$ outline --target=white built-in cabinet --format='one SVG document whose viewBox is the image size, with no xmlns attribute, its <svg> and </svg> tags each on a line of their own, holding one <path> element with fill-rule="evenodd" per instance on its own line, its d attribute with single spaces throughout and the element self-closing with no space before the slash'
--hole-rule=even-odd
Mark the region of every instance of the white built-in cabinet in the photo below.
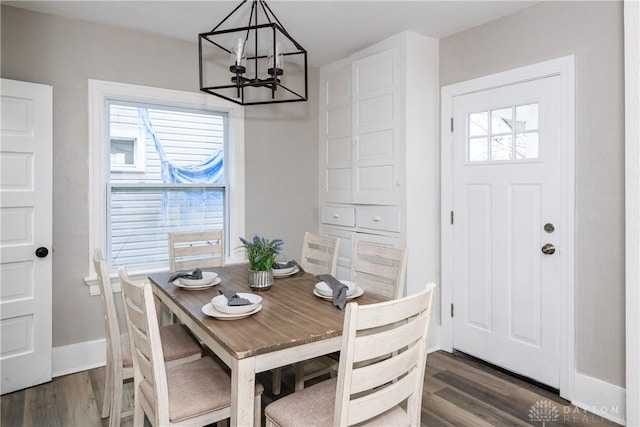
<svg viewBox="0 0 640 427">
<path fill-rule="evenodd" d="M 412 292 L 412 272 L 419 272 L 415 262 L 431 267 L 434 281 L 438 273 L 439 213 L 438 91 L 438 41 L 410 32 L 403 32 L 320 70 L 319 168 L 320 233 L 341 238 L 341 250 L 338 262 L 338 278 L 350 278 L 351 256 L 355 243 L 360 240 L 409 248 L 407 291 Z"/>
</svg>

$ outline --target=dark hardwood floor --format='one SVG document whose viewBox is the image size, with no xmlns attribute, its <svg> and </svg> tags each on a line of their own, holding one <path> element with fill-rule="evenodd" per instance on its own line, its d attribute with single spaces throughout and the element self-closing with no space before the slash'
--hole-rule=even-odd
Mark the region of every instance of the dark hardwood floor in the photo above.
<svg viewBox="0 0 640 427">
<path fill-rule="evenodd" d="M 469 359 L 444 352 L 435 352 L 428 356 L 422 404 L 422 425 L 431 427 L 470 426 L 543 426 L 547 427 L 564 426 L 576 427 L 585 426 L 618 426 L 602 418 L 574 407 L 556 394 Z M 72 426 L 87 427 L 108 425 L 108 419 L 100 420 L 100 413 L 104 383 L 104 367 L 56 378 L 52 382 L 2 396 L 0 425 L 4 427 L 25 427 Z M 262 402 L 266 405 L 276 398 L 271 393 L 271 372 L 259 374 L 259 380 L 266 386 Z M 293 380 L 293 370 L 287 367 L 283 372 L 282 396 L 292 392 Z M 125 405 L 133 399 L 130 385 L 126 390 Z M 123 419 L 122 426 L 132 426 L 132 418 Z M 305 426 L 302 419 L 300 425 Z"/>
</svg>

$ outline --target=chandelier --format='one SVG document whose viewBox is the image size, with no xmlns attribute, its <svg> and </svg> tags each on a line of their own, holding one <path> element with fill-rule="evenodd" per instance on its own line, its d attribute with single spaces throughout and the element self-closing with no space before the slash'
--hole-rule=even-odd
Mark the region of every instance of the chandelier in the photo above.
<svg viewBox="0 0 640 427">
<path fill-rule="evenodd" d="M 243 1 L 209 32 L 199 34 L 199 74 L 200 90 L 242 105 L 251 105 L 303 101 L 307 101 L 307 52 L 296 40 L 292 38 L 264 0 Z M 248 25 L 238 27 L 224 28 L 242 22 Z"/>
</svg>

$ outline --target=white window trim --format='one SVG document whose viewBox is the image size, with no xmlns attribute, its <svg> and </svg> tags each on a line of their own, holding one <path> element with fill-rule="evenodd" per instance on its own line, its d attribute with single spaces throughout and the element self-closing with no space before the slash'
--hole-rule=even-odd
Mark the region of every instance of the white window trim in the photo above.
<svg viewBox="0 0 640 427">
<path fill-rule="evenodd" d="M 244 137 L 244 108 L 234 103 L 205 94 L 113 82 L 88 79 L 89 111 L 89 224 L 90 232 L 87 256 L 88 274 L 84 282 L 89 286 L 91 295 L 98 295 L 99 291 L 92 262 L 92 255 L 95 248 L 100 248 L 106 254 L 106 186 L 108 173 L 105 143 L 109 135 L 105 120 L 106 114 L 107 99 L 119 99 L 147 103 L 170 105 L 188 108 L 211 109 L 228 113 L 229 118 L 227 151 L 225 155 L 225 162 L 230 166 L 228 176 L 228 196 L 230 216 L 227 221 L 230 248 L 244 235 L 245 221 Z M 246 262 L 244 255 L 232 250 L 230 256 L 225 259 L 227 264 Z M 112 280 L 115 292 L 119 290 L 119 282 L 114 274 Z M 148 271 L 142 274 L 157 272 Z"/>
</svg>

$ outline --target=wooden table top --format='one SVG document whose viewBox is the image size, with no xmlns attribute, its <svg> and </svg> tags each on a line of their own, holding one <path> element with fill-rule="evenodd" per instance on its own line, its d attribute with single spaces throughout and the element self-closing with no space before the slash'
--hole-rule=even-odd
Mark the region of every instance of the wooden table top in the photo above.
<svg viewBox="0 0 640 427">
<path fill-rule="evenodd" d="M 221 279 L 221 284 L 202 290 L 187 290 L 168 283 L 169 273 L 150 275 L 149 279 L 156 287 L 182 309 L 195 321 L 204 326 L 207 333 L 238 359 L 249 357 L 341 335 L 345 311 L 333 306 L 332 302 L 315 296 L 312 291 L 319 279 L 308 273 L 299 273 L 293 276 L 275 279 L 274 285 L 268 291 L 256 292 L 263 298 L 261 311 L 246 318 L 234 320 L 220 320 L 204 315 L 201 310 L 213 297 L 219 295 L 219 288 L 223 287 L 238 292 L 253 292 L 248 283 L 248 263 L 208 269 L 206 271 L 215 271 Z M 356 302 L 360 304 L 369 304 L 385 301 L 384 297 L 368 293 L 347 302 Z"/>
</svg>

